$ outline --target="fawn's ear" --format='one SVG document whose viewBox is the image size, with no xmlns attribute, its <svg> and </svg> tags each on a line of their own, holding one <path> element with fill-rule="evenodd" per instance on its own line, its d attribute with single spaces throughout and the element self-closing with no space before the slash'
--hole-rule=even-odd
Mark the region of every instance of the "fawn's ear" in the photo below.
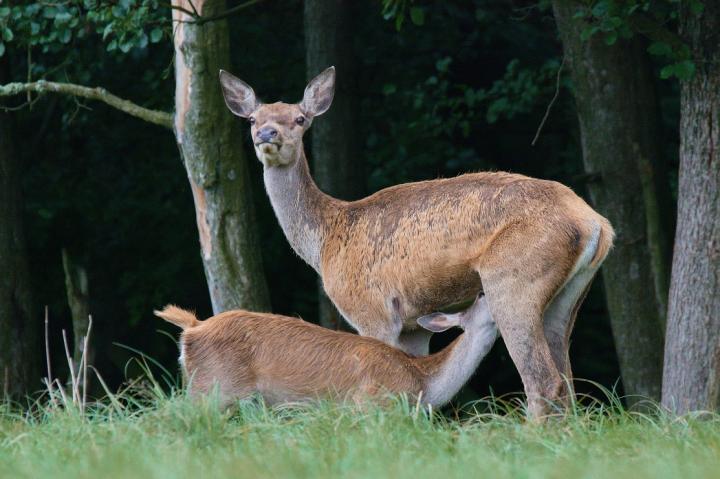
<svg viewBox="0 0 720 479">
<path fill-rule="evenodd" d="M 232 113 L 243 118 L 247 118 L 256 110 L 259 105 L 255 94 L 253 90 L 248 84 L 224 70 L 220 70 L 219 76 L 225 103 Z"/>
<path fill-rule="evenodd" d="M 325 112 L 330 108 L 334 96 L 335 76 L 335 68 L 331 66 L 318 75 L 309 82 L 305 89 L 303 99 L 299 106 L 305 115 L 312 117 L 320 115 Z"/>
<path fill-rule="evenodd" d="M 435 333 L 442 332 L 459 325 L 460 314 L 446 314 L 438 312 L 423 316 L 416 320 L 419 325 L 425 329 Z"/>
</svg>

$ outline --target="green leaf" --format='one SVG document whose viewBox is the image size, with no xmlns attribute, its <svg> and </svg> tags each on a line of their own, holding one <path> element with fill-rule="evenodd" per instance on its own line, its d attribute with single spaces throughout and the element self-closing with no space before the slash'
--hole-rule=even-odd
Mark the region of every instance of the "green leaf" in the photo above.
<svg viewBox="0 0 720 479">
<path fill-rule="evenodd" d="M 43 17 L 49 19 L 54 19 L 57 14 L 57 8 L 53 6 L 48 6 L 43 9 Z"/>
<path fill-rule="evenodd" d="M 660 77 L 663 79 L 667 79 L 674 75 L 675 71 L 675 64 L 671 64 L 663 67 L 660 72 Z"/>
<path fill-rule="evenodd" d="M 3 56 L 5 51 L 5 47 L 4 43 L 0 42 L 0 57 L 2 57 Z"/>
<path fill-rule="evenodd" d="M 582 41 L 586 41 L 591 37 L 597 32 L 601 29 L 597 26 L 592 26 L 594 27 L 585 28 L 581 33 L 581 39 Z"/>
<path fill-rule="evenodd" d="M 127 41 L 125 42 L 124 42 L 119 45 L 119 49 L 124 53 L 125 53 L 129 52 L 132 48 L 133 47 L 132 42 L 128 41 Z"/>
<path fill-rule="evenodd" d="M 158 43 L 162 38 L 163 32 L 161 28 L 157 27 L 152 30 L 150 35 L 150 39 L 152 43 Z"/>
<path fill-rule="evenodd" d="M 693 61 L 689 60 L 686 60 L 676 63 L 675 74 L 680 80 L 686 80 L 690 79 L 694 75 L 696 67 Z"/>
<path fill-rule="evenodd" d="M 583 7 L 579 7 L 573 16 L 573 18 L 578 19 L 582 19 L 587 18 L 588 14 L 587 10 Z"/>
<path fill-rule="evenodd" d="M 441 72 L 447 72 L 452 61 L 452 57 L 444 57 L 436 62 L 436 69 Z"/>
<path fill-rule="evenodd" d="M 72 19 L 72 15 L 70 13 L 66 12 L 62 12 L 58 14 L 54 17 L 54 21 L 55 25 L 58 25 L 62 24 L 67 23 Z"/>
<path fill-rule="evenodd" d="M 14 36 L 13 32 L 8 27 L 4 27 L 2 33 L 2 37 L 5 42 L 10 42 L 13 40 Z"/>
<path fill-rule="evenodd" d="M 654 42 L 648 47 L 648 51 L 651 55 L 660 56 L 669 56 L 673 53 L 670 45 L 664 42 Z"/>
<path fill-rule="evenodd" d="M 61 43 L 65 44 L 69 43 L 72 37 L 72 31 L 69 29 L 64 29 L 59 33 L 58 38 Z"/>
<path fill-rule="evenodd" d="M 425 13 L 423 9 L 419 7 L 412 7 L 410 10 L 410 16 L 412 23 L 418 26 L 424 25 L 425 21 Z"/>
<path fill-rule="evenodd" d="M 9 16 L 11 12 L 11 9 L 8 7 L 0 7 L 0 18 L 4 18 Z"/>
<path fill-rule="evenodd" d="M 404 13 L 400 13 L 396 15 L 395 20 L 395 26 L 397 31 L 399 32 L 402 28 L 402 27 L 404 20 Z"/>
<path fill-rule="evenodd" d="M 40 24 L 39 24 L 35 22 L 31 22 L 30 25 L 31 31 L 31 35 L 36 35 L 39 33 L 40 29 Z"/>
<path fill-rule="evenodd" d="M 618 36 L 617 32 L 612 31 L 614 32 L 609 32 L 605 37 L 605 43 L 608 45 L 612 45 L 616 43 Z"/>
<path fill-rule="evenodd" d="M 601 17 L 605 15 L 607 13 L 608 9 L 608 2 L 606 1 L 600 0 L 602 1 L 598 1 L 592 9 L 592 14 L 596 17 Z"/>
<path fill-rule="evenodd" d="M 104 40 L 111 34 L 114 26 L 114 22 L 109 22 L 105 27 L 103 31 L 102 38 Z"/>
<path fill-rule="evenodd" d="M 394 84 L 388 83 L 389 84 L 384 84 L 383 87 L 382 91 L 384 95 L 390 95 L 396 92 L 398 87 Z"/>
<path fill-rule="evenodd" d="M 107 49 L 107 51 L 114 51 L 117 47 L 117 41 L 118 40 L 114 39 L 108 44 Z"/>
<path fill-rule="evenodd" d="M 692 13 L 696 15 L 700 15 L 704 10 L 704 6 L 702 2 L 700 1 L 693 1 L 689 3 L 691 8 Z"/>
</svg>

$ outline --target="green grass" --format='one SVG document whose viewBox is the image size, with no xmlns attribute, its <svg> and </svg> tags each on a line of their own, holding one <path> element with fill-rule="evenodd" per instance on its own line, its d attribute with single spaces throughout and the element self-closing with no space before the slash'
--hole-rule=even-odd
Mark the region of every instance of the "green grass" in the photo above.
<svg viewBox="0 0 720 479">
<path fill-rule="evenodd" d="M 589 407 L 576 406 L 568 416 L 542 425 L 527 424 L 518 410 L 468 415 L 464 420 L 454 420 L 418 409 L 399 398 L 389 407 L 355 407 L 329 404 L 271 409 L 256 403 L 244 403 L 232 412 L 220 412 L 211 399 L 197 404 L 181 396 L 168 397 L 152 387 L 143 393 L 125 393 L 110 400 L 90 405 L 84 417 L 78 412 L 38 402 L 31 412 L 14 412 L 7 406 L 0 413 L 0 477 L 78 477 L 82 478 L 145 477 L 169 478 L 184 477 L 296 477 L 319 478 L 388 477 L 396 479 L 493 477 L 544 478 L 610 477 L 615 478 L 717 478 L 720 474 L 720 418 L 716 416 L 672 418 L 659 414 L 634 414 L 596 403 Z"/>
</svg>

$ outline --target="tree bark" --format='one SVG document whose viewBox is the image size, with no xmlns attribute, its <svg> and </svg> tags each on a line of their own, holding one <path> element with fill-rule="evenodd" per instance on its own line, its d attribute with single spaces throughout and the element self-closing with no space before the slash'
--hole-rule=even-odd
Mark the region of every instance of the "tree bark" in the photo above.
<svg viewBox="0 0 720 479">
<path fill-rule="evenodd" d="M 641 397 L 659 400 L 661 389 L 663 330 L 663 306 L 660 300 L 664 295 L 654 269 L 663 254 L 660 236 L 669 232 L 662 231 L 659 207 L 649 207 L 659 202 L 654 187 L 656 179 L 652 167 L 660 156 L 655 97 L 652 81 L 652 72 L 639 37 L 609 46 L 598 34 L 586 41 L 581 40 L 581 32 L 589 26 L 584 19 L 574 17 L 580 4 L 570 0 L 554 0 L 554 12 L 572 78 L 586 172 L 597 175 L 599 180 L 588 185 L 590 196 L 596 208 L 611 221 L 617 233 L 614 250 L 605 262 L 602 270 L 608 308 L 620 366 L 623 384 L 630 406 Z"/>
<path fill-rule="evenodd" d="M 319 187 L 331 196 L 348 200 L 360 198 L 365 194 L 364 164 L 360 154 L 360 139 L 357 116 L 359 106 L 356 59 L 353 46 L 353 2 L 349 0 L 306 0 L 304 4 L 304 27 L 307 76 L 308 80 L 333 64 L 337 70 L 336 90 L 332 108 L 318 121 L 313 124 L 311 131 L 311 157 L 314 177 Z M 324 292 L 321 279 L 319 281 L 319 324 L 332 329 L 340 329 L 343 324 L 341 317 Z"/>
<path fill-rule="evenodd" d="M 227 20 L 218 20 L 201 24 L 192 24 L 192 17 L 178 10 L 173 10 L 174 30 L 176 92 L 174 129 L 178 145 L 188 176 L 195 204 L 202 258 L 210 292 L 213 311 L 217 313 L 230 309 L 243 308 L 258 311 L 269 311 L 269 297 L 262 265 L 253 207 L 248 166 L 241 147 L 239 125 L 225 107 L 219 87 L 218 74 L 221 68 L 229 69 L 229 40 Z M 192 6 L 188 0 L 173 0 L 172 5 L 190 11 L 194 7 L 203 18 L 226 12 L 224 0 L 194 0 Z"/>
<path fill-rule="evenodd" d="M 0 385 L 3 396 L 18 399 L 40 387 L 40 364 L 38 359 L 41 355 L 40 328 L 41 320 L 33 303 L 22 220 L 21 171 L 14 152 L 12 129 L 9 114 L 0 113 Z"/>
<path fill-rule="evenodd" d="M 62 251 L 62 259 L 65 278 L 66 294 L 72 318 L 74 348 L 73 349 L 73 360 L 75 365 L 81 364 L 82 357 L 85 344 L 85 337 L 88 332 L 90 312 L 89 301 L 89 287 L 86 269 L 72 258 L 64 248 Z M 94 360 L 94 349 L 88 341 L 88 350 L 86 353 L 86 364 L 92 365 Z M 81 388 L 85 387 L 82 377 L 80 381 Z"/>
<path fill-rule="evenodd" d="M 677 413 L 701 410 L 717 410 L 720 406 L 720 57 L 720 1 L 703 2 L 704 10 L 701 14 L 692 14 L 687 4 L 681 2 L 680 26 L 681 34 L 690 47 L 696 68 L 695 77 L 682 83 L 681 98 L 679 195 L 678 202 L 678 223 L 672 269 L 662 397 L 662 405 Z"/>
</svg>

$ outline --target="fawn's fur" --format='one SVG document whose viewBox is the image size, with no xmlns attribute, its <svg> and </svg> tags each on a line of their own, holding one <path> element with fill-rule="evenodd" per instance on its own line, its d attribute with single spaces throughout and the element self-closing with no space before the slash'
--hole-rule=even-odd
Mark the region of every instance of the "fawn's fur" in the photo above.
<svg viewBox="0 0 720 479">
<path fill-rule="evenodd" d="M 191 395 L 206 394 L 217 387 L 223 404 L 258 393 L 270 404 L 322 398 L 335 398 L 359 401 L 385 393 L 406 393 L 424 403 L 439 406 L 450 400 L 471 375 L 496 340 L 496 328 L 484 302 L 481 298 L 465 313 L 458 315 L 433 315 L 422 319 L 424 326 L 436 331 L 459 325 L 466 330 L 453 343 L 438 353 L 429 356 L 415 357 L 375 339 L 326 329 L 297 318 L 238 310 L 222 313 L 200 322 L 193 314 L 170 304 L 154 314 L 184 329 L 180 343 L 182 369 L 189 380 Z"/>
</svg>

